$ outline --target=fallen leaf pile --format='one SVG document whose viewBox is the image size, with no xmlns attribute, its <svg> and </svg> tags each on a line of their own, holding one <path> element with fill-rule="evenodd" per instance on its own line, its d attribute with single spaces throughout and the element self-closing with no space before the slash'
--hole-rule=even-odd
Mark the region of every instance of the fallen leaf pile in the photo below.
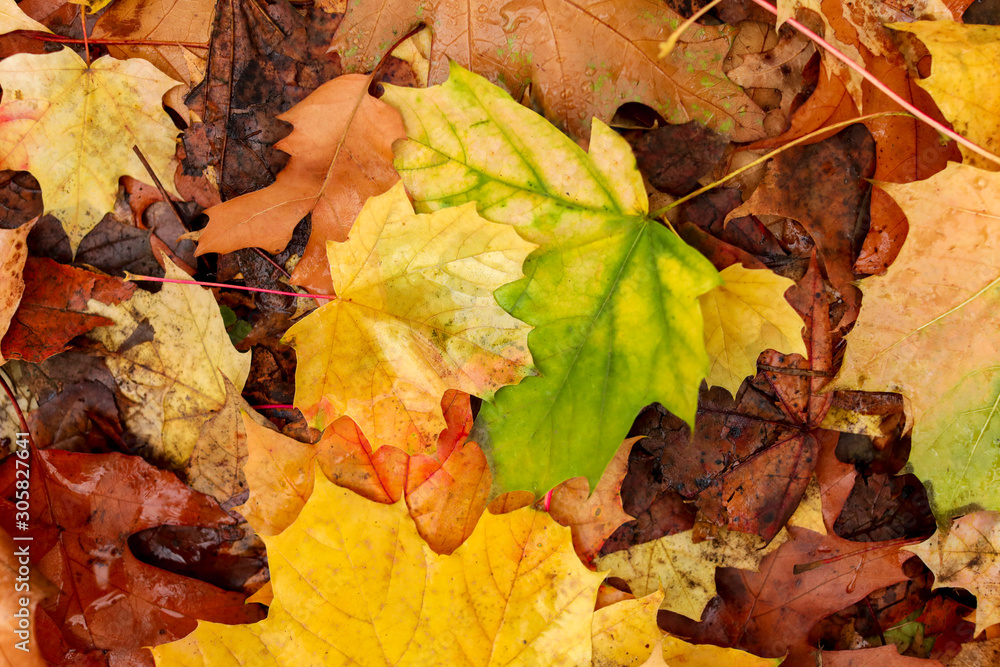
<svg viewBox="0 0 1000 667">
<path fill-rule="evenodd" d="M 974 24 L 984 11 L 967 0 L 722 2 L 687 24 L 698 3 L 628 0 L 621 2 L 268 1 L 0 0 L 0 470 L 0 665 L 175 666 L 475 665 L 841 667 L 993 664 L 1000 635 L 1000 310 L 999 161 L 950 140 L 843 61 L 853 61 L 935 122 L 946 123 L 988 153 L 999 151 L 1000 99 L 994 88 L 1000 28 Z"/>
</svg>

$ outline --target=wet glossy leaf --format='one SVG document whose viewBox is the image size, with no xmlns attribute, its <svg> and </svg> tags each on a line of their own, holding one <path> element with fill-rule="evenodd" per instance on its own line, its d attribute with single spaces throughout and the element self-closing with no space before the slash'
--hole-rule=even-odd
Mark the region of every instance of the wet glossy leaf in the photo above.
<svg viewBox="0 0 1000 667">
<path fill-rule="evenodd" d="M 111 320 L 88 311 L 88 301 L 92 298 L 107 304 L 118 304 L 134 292 L 135 286 L 117 279 L 59 264 L 46 258 L 31 257 L 25 264 L 24 275 L 26 290 L 8 331 L 2 342 L 3 357 L 21 359 L 36 363 L 65 350 L 73 338 L 89 331 L 98 326 L 114 324 Z"/>
<path fill-rule="evenodd" d="M 45 667 L 46 663 L 42 657 L 36 635 L 31 630 L 37 623 L 35 618 L 37 605 L 45 596 L 43 592 L 46 586 L 40 576 L 28 572 L 28 566 L 19 562 L 18 549 L 23 551 L 24 541 L 15 542 L 10 535 L 0 527 L 0 591 L 0 611 L 7 620 L 0 629 L 0 667 Z M 25 536 L 18 531 L 18 536 Z"/>
<path fill-rule="evenodd" d="M 62 651 L 93 661 L 87 664 L 148 664 L 149 654 L 143 648 L 184 636 L 194 628 L 197 618 L 221 622 L 252 622 L 262 616 L 259 607 L 244 605 L 244 595 L 224 591 L 209 584 L 170 573 L 137 560 L 126 543 L 131 534 L 159 525 L 222 525 L 235 523 L 212 499 L 192 491 L 171 474 L 157 469 L 139 458 L 117 454 L 88 455 L 53 450 L 34 451 L 31 458 L 30 507 L 31 564 L 59 590 L 39 605 L 39 614 L 47 617 L 46 625 L 37 625 L 42 655 L 52 664 L 61 664 L 66 657 Z M 0 468 L 3 525 L 13 530 L 17 474 L 19 458 L 9 457 Z"/>
<path fill-rule="evenodd" d="M 497 300 L 516 317 L 535 327 L 528 340 L 541 375 L 497 392 L 495 403 L 484 403 L 474 437 L 492 454 L 499 490 L 526 489 L 538 494 L 571 477 L 584 475 L 592 486 L 627 433 L 630 422 L 642 407 L 657 400 L 687 420 L 693 418 L 697 388 L 708 369 L 698 297 L 719 282 L 717 274 L 706 260 L 660 224 L 646 217 L 648 202 L 628 144 L 598 120 L 595 124 L 588 155 L 542 118 L 522 107 L 482 78 L 453 65 L 448 83 L 424 90 L 388 88 L 384 99 L 402 112 L 409 138 L 398 145 L 396 165 L 419 207 L 431 211 L 474 201 L 484 218 L 513 225 L 524 238 L 541 246 L 525 264 L 525 279 L 497 291 Z"/>
</svg>

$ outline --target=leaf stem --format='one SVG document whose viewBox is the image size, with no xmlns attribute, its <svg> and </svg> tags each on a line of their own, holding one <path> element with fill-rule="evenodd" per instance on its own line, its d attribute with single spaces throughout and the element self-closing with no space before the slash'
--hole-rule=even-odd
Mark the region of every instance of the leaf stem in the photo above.
<svg viewBox="0 0 1000 667">
<path fill-rule="evenodd" d="M 192 280 L 170 279 L 134 274 L 125 271 L 125 280 L 137 282 L 144 281 L 179 284 L 188 284 L 197 285 L 205 287 L 216 287 L 237 290 L 282 295 L 303 298 L 334 300 L 340 298 L 336 296 L 306 293 L 302 294 L 294 292 L 290 292 L 212 282 L 207 282 Z"/>
<path fill-rule="evenodd" d="M 724 183 L 738 175 L 770 159 L 788 149 L 831 131 L 881 116 L 907 116 L 911 114 L 900 112 L 881 112 L 858 117 L 823 127 L 816 130 L 794 140 L 729 173 L 722 178 L 682 197 L 650 214 L 650 218 L 658 218 L 662 216 L 668 211 Z"/>
<path fill-rule="evenodd" d="M 83 36 L 83 41 L 85 49 L 86 61 L 88 69 L 91 65 L 91 62 L 89 48 L 89 41 L 85 16 L 85 10 L 83 5 L 80 5 L 80 14 Z"/>
<path fill-rule="evenodd" d="M 250 406 L 257 410 L 270 409 L 296 409 L 294 405 L 282 404 L 269 404 L 265 405 L 258 405 Z"/>
<path fill-rule="evenodd" d="M 208 44 L 171 41 L 142 40 L 86 38 L 81 39 L 33 31 L 16 31 L 30 39 L 47 42 L 68 44 L 121 45 L 150 46 L 178 46 L 195 49 L 210 49 Z"/>
<path fill-rule="evenodd" d="M 152 168 L 152 167 L 141 151 L 137 144 L 132 146 L 133 150 L 147 172 L 164 201 L 166 201 L 178 222 L 179 222 L 183 229 L 187 230 L 187 225 L 169 194 Z"/>
<path fill-rule="evenodd" d="M 793 18 L 789 18 L 785 21 L 794 27 L 818 44 L 832 55 L 859 74 L 875 87 L 919 119 L 977 154 L 1000 165 L 1000 158 L 967 139 L 925 113 L 896 93 L 864 68 L 814 32 Z M 752 0 L 760 7 L 777 16 L 778 12 L 776 8 L 764 0 Z"/>
</svg>

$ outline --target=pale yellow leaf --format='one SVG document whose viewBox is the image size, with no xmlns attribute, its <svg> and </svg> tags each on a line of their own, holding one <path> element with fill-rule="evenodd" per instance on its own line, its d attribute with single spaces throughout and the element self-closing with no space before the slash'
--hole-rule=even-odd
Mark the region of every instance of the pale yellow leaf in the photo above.
<svg viewBox="0 0 1000 667">
<path fill-rule="evenodd" d="M 137 145 L 167 189 L 173 193 L 177 129 L 162 107 L 162 96 L 177 83 L 142 59 L 122 61 L 104 56 L 88 65 L 72 49 L 64 48 L 48 55 L 18 54 L 0 61 L 0 86 L 4 90 L 0 112 L 0 168 L 30 171 L 40 185 L 46 212 L 61 220 L 74 254 L 83 238 L 114 206 L 120 176 L 130 176 L 146 183 L 151 178 L 132 148 Z"/>
<path fill-rule="evenodd" d="M 240 353 L 232 346 L 216 301 L 208 289 L 190 285 L 165 284 L 160 292 L 155 294 L 140 290 L 119 305 L 107 305 L 95 300 L 89 301 L 89 311 L 111 319 L 116 324 L 96 328 L 86 335 L 106 348 L 106 361 L 122 395 L 128 402 L 122 410 L 125 425 L 151 451 L 179 465 L 184 465 L 190 457 L 206 422 L 226 404 L 227 394 L 225 379 L 229 379 L 238 391 L 242 390 L 250 369 L 251 352 Z M 166 278 L 187 279 L 187 275 L 166 259 Z"/>
<path fill-rule="evenodd" d="M 48 33 L 52 33 L 47 27 L 28 16 L 20 9 L 14 0 L 0 0 L 0 34 L 4 34 L 18 30 L 39 31 Z"/>
<path fill-rule="evenodd" d="M 715 581 L 715 567 L 732 567 L 756 571 L 762 559 L 789 538 L 783 529 L 768 545 L 756 535 L 723 530 L 715 539 L 696 543 L 692 541 L 693 530 L 670 535 L 595 559 L 595 566 L 608 574 L 625 580 L 635 596 L 644 596 L 661 589 L 666 594 L 660 607 L 699 621 L 706 603 L 716 594 Z"/>
<path fill-rule="evenodd" d="M 933 587 L 963 588 L 973 593 L 977 599 L 975 635 L 994 624 L 1000 623 L 1000 512 L 975 512 L 953 521 L 949 529 L 944 531 L 939 528 L 929 539 L 915 546 L 905 546 L 901 549 L 916 553 L 935 575 Z"/>
</svg>

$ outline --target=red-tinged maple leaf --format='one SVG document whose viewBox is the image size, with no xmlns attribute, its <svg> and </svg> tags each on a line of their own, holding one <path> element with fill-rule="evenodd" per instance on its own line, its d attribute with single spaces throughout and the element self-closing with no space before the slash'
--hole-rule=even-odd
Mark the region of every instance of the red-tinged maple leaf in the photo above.
<svg viewBox="0 0 1000 667">
<path fill-rule="evenodd" d="M 373 501 L 391 504 L 405 496 L 408 508 L 420 534 L 437 553 L 451 553 L 470 535 L 485 507 L 492 480 L 485 457 L 477 444 L 465 440 L 472 425 L 469 395 L 449 389 L 440 403 L 447 425 L 438 439 L 436 457 L 425 455 L 410 456 L 389 445 L 374 451 L 358 427 L 347 417 L 336 420 L 314 446 L 301 443 L 261 427 L 245 418 L 248 440 L 248 461 L 245 472 L 250 490 L 249 500 L 239 509 L 259 533 L 267 536 L 279 533 L 292 523 L 312 493 L 314 477 L 312 461 L 315 457 L 321 471 L 332 481 Z"/>
<path fill-rule="evenodd" d="M 65 350 L 72 339 L 97 327 L 114 324 L 110 319 L 88 312 L 87 303 L 90 298 L 109 304 L 117 304 L 130 297 L 135 290 L 135 286 L 122 280 L 59 264 L 49 259 L 29 257 L 24 267 L 25 290 L 9 329 L 2 341 L 2 357 L 10 359 L 21 359 L 35 364 Z"/>
<path fill-rule="evenodd" d="M 152 656 L 145 648 L 182 637 L 195 628 L 197 618 L 226 623 L 251 623 L 263 617 L 260 607 L 245 604 L 244 594 L 225 591 L 207 583 L 174 574 L 139 561 L 128 547 L 130 534 L 163 524 L 213 526 L 236 523 L 213 499 L 191 490 L 170 473 L 156 469 L 140 458 L 115 453 L 94 455 L 52 450 L 33 450 L 29 459 L 10 455 L 0 468 L 0 524 L 14 536 L 31 536 L 29 547 L 31 564 L 61 591 L 37 606 L 37 633 L 43 656 L 53 665 L 77 658 L 89 665 L 152 665 Z M 30 484 L 23 488 L 30 472 Z"/>
<path fill-rule="evenodd" d="M 716 580 L 719 597 L 710 603 L 698 624 L 688 624 L 672 619 L 668 623 L 667 632 L 691 638 L 696 642 L 735 647 L 765 657 L 787 656 L 783 667 L 815 666 L 814 649 L 808 642 L 809 630 L 821 619 L 864 598 L 873 591 L 907 579 L 900 564 L 909 556 L 899 551 L 900 541 L 861 544 L 795 527 L 789 527 L 793 538 L 763 560 L 757 573 L 725 567 L 718 571 Z"/>
</svg>

